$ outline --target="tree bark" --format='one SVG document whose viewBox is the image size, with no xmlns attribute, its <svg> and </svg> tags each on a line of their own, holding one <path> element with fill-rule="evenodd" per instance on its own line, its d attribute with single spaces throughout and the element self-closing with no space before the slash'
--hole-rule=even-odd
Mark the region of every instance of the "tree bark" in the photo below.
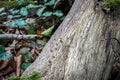
<svg viewBox="0 0 120 80">
<path fill-rule="evenodd" d="M 63 22 L 56 31 L 51 38 L 44 48 L 43 50 L 37 59 L 23 74 L 23 75 L 27 75 L 35 71 L 40 71 L 42 76 L 42 80 L 107 80 L 110 70 L 115 58 L 114 54 L 118 53 L 118 47 L 119 49 L 118 41 L 120 38 L 120 18 L 120 14 L 119 10 L 113 12 L 109 14 L 104 14 L 104 12 L 100 9 L 95 8 L 95 1 L 93 0 L 75 0 L 75 1 L 70 11 L 67 16 Z"/>
</svg>

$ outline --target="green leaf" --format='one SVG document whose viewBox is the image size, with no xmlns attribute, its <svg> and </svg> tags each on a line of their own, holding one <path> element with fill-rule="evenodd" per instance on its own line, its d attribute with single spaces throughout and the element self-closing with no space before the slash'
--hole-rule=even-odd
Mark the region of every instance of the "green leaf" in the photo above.
<svg viewBox="0 0 120 80">
<path fill-rule="evenodd" d="M 12 14 L 14 14 L 19 13 L 19 10 L 14 10 L 14 8 L 9 10 Z"/>
<path fill-rule="evenodd" d="M 49 28 L 41 33 L 43 36 L 50 37 L 51 33 L 52 35 L 52 31 L 54 28 L 54 24 L 53 26 Z"/>
<path fill-rule="evenodd" d="M 23 28 L 27 23 L 26 24 L 25 20 L 21 19 L 19 19 L 15 21 L 16 25 L 20 27 L 21 28 Z"/>
<path fill-rule="evenodd" d="M 16 27 L 16 25 L 15 21 L 12 21 L 8 23 L 8 26 L 11 28 Z"/>
<path fill-rule="evenodd" d="M 60 20 L 64 20 L 65 18 L 65 16 L 64 16 L 60 18 Z"/>
<path fill-rule="evenodd" d="M 32 8 L 36 8 L 41 7 L 39 5 L 29 4 L 29 5 L 25 7 L 29 9 Z"/>
<path fill-rule="evenodd" d="M 25 70 L 26 69 L 32 64 L 28 62 L 24 62 L 21 66 L 23 70 L 24 69 Z"/>
<path fill-rule="evenodd" d="M 13 16 L 13 18 L 17 18 L 21 16 L 22 15 L 17 15 Z"/>
<path fill-rule="evenodd" d="M 25 60 L 29 59 L 32 55 L 32 52 L 28 52 L 27 54 L 23 55 L 24 60 Z"/>
<path fill-rule="evenodd" d="M 61 10 L 57 10 L 52 14 L 58 16 L 59 17 L 63 16 L 63 14 Z"/>
<path fill-rule="evenodd" d="M 120 6 L 120 0 L 105 0 L 104 5 L 104 6 L 109 8 L 114 9 Z"/>
<path fill-rule="evenodd" d="M 38 10 L 36 14 L 40 17 L 41 16 L 43 12 L 46 7 L 43 7 L 39 9 Z"/>
<path fill-rule="evenodd" d="M 0 54 L 0 60 L 6 60 L 14 55 L 7 53 L 4 52 Z"/>
<path fill-rule="evenodd" d="M 48 17 L 52 15 L 52 12 L 48 12 L 50 11 L 43 13 L 42 15 L 46 17 Z"/>
<path fill-rule="evenodd" d="M 28 80 L 41 80 L 41 77 L 39 72 L 33 72 L 32 74 L 26 77 Z"/>
<path fill-rule="evenodd" d="M 24 2 L 24 0 L 18 0 L 19 5 L 22 5 Z"/>
<path fill-rule="evenodd" d="M 30 26 L 28 30 L 27 31 L 28 34 L 35 34 L 35 32 L 34 28 Z"/>
<path fill-rule="evenodd" d="M 55 4 L 55 0 L 52 0 L 46 3 L 45 4 L 45 5 L 50 6 L 54 5 Z"/>
<path fill-rule="evenodd" d="M 21 78 L 17 76 L 13 76 L 8 79 L 9 80 L 21 80 Z"/>
<path fill-rule="evenodd" d="M 28 14 L 28 12 L 26 8 L 24 7 L 23 6 L 20 10 L 20 14 L 23 16 L 27 16 Z"/>
<path fill-rule="evenodd" d="M 4 31 L 1 29 L 0 30 L 0 34 L 3 34 Z"/>
<path fill-rule="evenodd" d="M 22 19 L 17 19 L 19 20 L 15 20 L 8 23 L 8 26 L 11 28 L 18 26 L 21 28 L 23 28 L 27 23 Z M 18 15 L 17 17 L 19 17 Z"/>
<path fill-rule="evenodd" d="M 20 49 L 20 53 L 23 54 L 25 54 L 29 52 L 30 48 L 24 47 Z"/>
<path fill-rule="evenodd" d="M 7 18 L 12 19 L 13 17 L 13 15 L 8 15 Z"/>
<path fill-rule="evenodd" d="M 0 12 L 4 11 L 6 9 L 4 8 L 0 8 Z"/>
<path fill-rule="evenodd" d="M 46 1 L 48 0 L 44 0 L 44 3 L 48 2 Z"/>
<path fill-rule="evenodd" d="M 5 51 L 5 47 L 1 45 L 0 46 L 0 52 L 4 52 Z"/>
<path fill-rule="evenodd" d="M 33 72 L 32 74 L 25 76 L 17 77 L 19 76 L 13 76 L 11 77 L 7 79 L 9 80 L 41 80 L 41 76 L 39 72 Z"/>
<path fill-rule="evenodd" d="M 0 16 L 3 16 L 7 14 L 8 13 L 2 12 L 4 13 L 0 13 Z"/>
<path fill-rule="evenodd" d="M 34 22 L 35 21 L 26 21 L 26 24 L 32 25 Z"/>
<path fill-rule="evenodd" d="M 37 40 L 37 44 L 39 44 L 43 46 L 46 44 L 46 41 L 42 40 Z"/>
</svg>

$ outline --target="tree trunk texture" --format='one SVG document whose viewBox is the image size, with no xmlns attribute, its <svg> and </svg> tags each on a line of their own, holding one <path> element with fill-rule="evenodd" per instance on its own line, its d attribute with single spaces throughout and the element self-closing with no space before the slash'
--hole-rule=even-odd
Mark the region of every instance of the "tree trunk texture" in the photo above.
<svg viewBox="0 0 120 80">
<path fill-rule="evenodd" d="M 37 71 L 41 72 L 42 80 L 107 80 L 110 70 L 115 58 L 115 54 L 119 53 L 119 48 L 120 31 L 120 14 L 119 10 L 115 11 L 111 12 L 113 13 L 106 14 L 100 9 L 99 8 L 95 8 L 95 1 L 93 0 L 75 0 L 75 1 L 70 11 L 67 16 L 63 22 L 56 31 L 48 42 L 39 56 L 36 60 L 23 74 L 23 75 L 27 75 L 33 73 L 31 72 Z"/>
</svg>

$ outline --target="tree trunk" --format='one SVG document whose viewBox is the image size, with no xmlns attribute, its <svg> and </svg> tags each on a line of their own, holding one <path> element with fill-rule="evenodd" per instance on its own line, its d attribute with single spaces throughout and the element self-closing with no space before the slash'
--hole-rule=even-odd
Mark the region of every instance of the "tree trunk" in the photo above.
<svg viewBox="0 0 120 80">
<path fill-rule="evenodd" d="M 35 71 L 40 71 L 42 76 L 42 80 L 107 80 L 110 70 L 115 58 L 114 57 L 114 53 L 115 55 L 117 51 L 118 53 L 118 47 L 119 47 L 118 43 L 117 43 L 120 38 L 120 23 L 119 16 L 120 15 L 117 11 L 109 14 L 104 14 L 104 12 L 100 9 L 95 8 L 95 1 L 93 0 L 75 0 L 75 1 L 70 11 L 65 19 L 51 38 L 44 48 L 42 52 L 37 59 L 23 74 L 23 75 L 27 75 Z"/>
</svg>

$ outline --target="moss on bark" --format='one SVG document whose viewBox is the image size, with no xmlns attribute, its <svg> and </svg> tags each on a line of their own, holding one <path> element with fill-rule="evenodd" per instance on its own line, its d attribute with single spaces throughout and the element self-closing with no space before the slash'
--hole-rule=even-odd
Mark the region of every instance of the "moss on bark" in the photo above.
<svg viewBox="0 0 120 80">
<path fill-rule="evenodd" d="M 104 6 L 112 9 L 116 8 L 120 6 L 120 0 L 106 0 Z"/>
</svg>

